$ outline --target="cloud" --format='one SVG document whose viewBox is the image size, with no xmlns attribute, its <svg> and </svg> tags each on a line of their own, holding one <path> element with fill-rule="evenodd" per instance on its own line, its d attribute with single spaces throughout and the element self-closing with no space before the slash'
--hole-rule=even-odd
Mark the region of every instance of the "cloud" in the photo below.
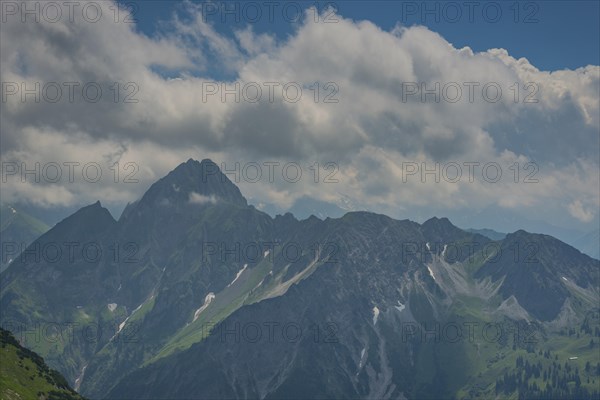
<svg viewBox="0 0 600 400">
<path fill-rule="evenodd" d="M 594 216 L 594 212 L 590 210 L 585 209 L 581 201 L 576 200 L 569 204 L 568 209 L 571 215 L 583 222 L 589 222 L 593 220 Z"/>
<path fill-rule="evenodd" d="M 195 192 L 191 192 L 189 198 L 189 202 L 192 204 L 202 205 L 207 204 L 215 204 L 219 201 L 218 200 L 214 195 L 207 196 L 199 194 Z"/>
<path fill-rule="evenodd" d="M 122 204 L 140 197 L 151 183 L 188 158 L 209 158 L 227 165 L 272 162 L 302 164 L 304 178 L 293 183 L 281 178 L 251 182 L 241 179 L 238 183 L 243 193 L 254 202 L 288 207 L 304 195 L 339 204 L 349 199 L 359 207 L 395 215 L 426 207 L 432 213 L 443 214 L 445 210 L 481 210 L 492 205 L 545 219 L 560 218 L 563 224 L 586 224 L 598 219 L 591 210 L 599 208 L 600 123 L 599 110 L 600 66 L 588 66 L 574 70 L 540 71 L 525 58 L 515 59 L 503 48 L 477 53 L 468 48 L 457 49 L 440 35 L 422 26 L 398 26 L 387 32 L 369 21 L 355 21 L 337 16 L 338 23 L 316 23 L 311 14 L 285 39 L 257 33 L 249 26 L 226 36 L 202 18 L 200 8 L 188 2 L 178 14 L 166 20 L 152 38 L 139 32 L 134 24 L 116 23 L 107 17 L 94 24 L 81 20 L 22 24 L 18 17 L 1 24 L 3 82 L 18 83 L 19 92 L 3 100 L 2 161 L 21 163 L 99 162 L 104 173 L 102 181 L 21 182 L 20 176 L 8 176 L 2 197 L 42 202 L 46 205 L 88 203 L 99 199 L 104 203 Z M 480 169 L 474 183 L 464 179 L 454 183 L 443 179 L 402 179 L 409 163 L 443 168 L 450 163 L 499 163 L 504 177 L 494 184 L 482 179 Z M 80 82 L 70 103 L 67 91 L 57 103 L 46 101 L 43 87 L 52 82 Z M 90 81 L 103 89 L 98 102 L 86 100 L 81 88 Z M 243 87 L 261 87 L 262 97 L 255 103 L 244 100 Z M 302 87 L 302 97 L 293 103 L 282 87 L 288 83 Z M 335 162 L 337 183 L 323 183 L 326 162 Z M 40 83 L 40 103 L 29 94 L 22 102 L 20 87 L 33 88 Z M 502 89 L 502 96 L 494 102 L 485 99 L 484 86 Z M 120 175 L 115 183 L 111 166 L 118 161 Z M 238 82 L 239 93 L 223 96 L 223 89 L 233 89 Z M 459 101 L 448 101 L 458 87 L 462 91 Z M 435 94 L 422 95 L 422 89 L 432 90 L 439 86 L 437 102 Z M 110 16 L 112 2 L 98 2 Z M 208 84 L 218 88 L 219 93 L 207 95 Z M 212 75 L 216 71 L 225 71 L 232 79 Z M 531 172 L 538 182 L 522 182 Z M 471 102 L 468 83 L 476 83 Z M 277 83 L 270 97 L 268 82 Z M 122 182 L 130 173 L 136 181 Z M 416 83 L 419 93 L 408 94 Z M 315 162 L 321 175 L 315 180 Z M 32 194 L 32 188 L 49 194 Z"/>
</svg>

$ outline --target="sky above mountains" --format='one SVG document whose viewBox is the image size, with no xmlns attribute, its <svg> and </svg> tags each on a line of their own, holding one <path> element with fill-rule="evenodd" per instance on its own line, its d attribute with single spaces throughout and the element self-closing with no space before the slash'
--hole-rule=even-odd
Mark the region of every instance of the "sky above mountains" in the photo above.
<svg viewBox="0 0 600 400">
<path fill-rule="evenodd" d="M 580 67 L 599 64 L 600 28 L 597 21 L 600 17 L 600 4 L 596 1 L 514 1 L 498 2 L 484 1 L 462 2 L 441 2 L 393 1 L 383 0 L 368 1 L 341 1 L 289 2 L 252 2 L 248 5 L 232 2 L 198 2 L 204 10 L 206 21 L 213 23 L 213 27 L 217 32 L 228 35 L 250 23 L 256 33 L 268 33 L 282 39 L 293 33 L 301 21 L 301 12 L 313 6 L 320 12 L 332 6 L 340 16 L 356 21 L 367 20 L 388 31 L 400 24 L 405 26 L 422 25 L 438 33 L 457 48 L 468 46 L 475 51 L 485 51 L 491 48 L 504 48 L 515 58 L 525 57 L 539 69 L 549 71 L 566 68 L 573 69 Z M 187 6 L 179 2 L 137 0 L 133 1 L 119 1 L 120 4 L 133 6 L 137 30 L 151 36 L 161 29 L 161 22 L 176 12 L 180 12 Z"/>
<path fill-rule="evenodd" d="M 30 204 L 41 209 L 82 206 L 99 200 L 118 215 L 126 203 L 138 199 L 153 182 L 189 158 L 212 158 L 258 209 L 286 210 L 304 196 L 347 209 L 361 209 L 422 221 L 431 216 L 478 216 L 470 224 L 506 230 L 505 221 L 536 220 L 564 228 L 585 232 L 598 228 L 600 203 L 598 2 L 479 3 L 473 10 L 460 3 L 429 2 L 431 9 L 421 9 L 422 2 L 342 2 L 309 7 L 303 3 L 209 3 L 135 2 L 133 7 L 105 1 L 83 3 L 72 12 L 44 7 L 22 10 L 19 2 L 3 5 L 0 44 L 2 48 L 2 202 Z"/>
</svg>

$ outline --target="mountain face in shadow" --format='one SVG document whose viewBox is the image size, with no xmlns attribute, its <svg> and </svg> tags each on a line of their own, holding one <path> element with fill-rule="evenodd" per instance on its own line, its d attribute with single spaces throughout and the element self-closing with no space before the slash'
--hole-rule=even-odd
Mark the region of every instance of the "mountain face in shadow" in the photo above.
<svg viewBox="0 0 600 400">
<path fill-rule="evenodd" d="M 457 228 L 448 219 L 434 217 L 422 224 L 366 212 L 350 212 L 339 218 L 298 220 L 290 213 L 273 218 L 249 205 L 237 187 L 209 160 L 189 160 L 152 185 L 141 199 L 127 206 L 118 222 L 98 203 L 83 208 L 41 236 L 0 277 L 1 323 L 65 375 L 82 394 L 94 398 L 422 398 L 513 396 L 517 392 L 533 398 L 564 394 L 593 396 L 595 382 L 600 380 L 586 363 L 594 360 L 593 340 L 598 343 L 599 262 L 554 238 L 518 231 L 498 240 Z M 557 372 L 556 386 L 534 388 L 533 379 L 513 385 L 508 371 L 526 367 L 520 356 L 542 371 L 572 358 L 573 370 L 565 379 L 574 379 L 576 366 L 580 385 L 558 385 L 563 376 Z M 60 248 L 61 256 L 40 249 Z"/>
</svg>

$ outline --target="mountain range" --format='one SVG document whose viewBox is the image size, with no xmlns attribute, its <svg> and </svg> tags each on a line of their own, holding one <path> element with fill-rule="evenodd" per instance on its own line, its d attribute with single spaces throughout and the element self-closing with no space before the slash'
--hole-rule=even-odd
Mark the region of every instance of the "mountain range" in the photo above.
<svg viewBox="0 0 600 400">
<path fill-rule="evenodd" d="M 152 185 L 139 200 L 127 206 L 117 221 L 99 202 L 80 209 L 37 238 L 0 275 L 1 324 L 27 347 L 39 353 L 83 395 L 92 398 L 204 398 L 370 398 L 385 399 L 426 398 L 597 398 L 600 372 L 598 349 L 600 338 L 600 262 L 553 237 L 521 230 L 501 236 L 459 229 L 446 218 L 433 217 L 422 224 L 366 212 L 349 212 L 338 218 L 310 217 L 300 220 L 290 213 L 272 217 L 249 204 L 240 191 L 211 160 L 189 160 Z"/>
</svg>

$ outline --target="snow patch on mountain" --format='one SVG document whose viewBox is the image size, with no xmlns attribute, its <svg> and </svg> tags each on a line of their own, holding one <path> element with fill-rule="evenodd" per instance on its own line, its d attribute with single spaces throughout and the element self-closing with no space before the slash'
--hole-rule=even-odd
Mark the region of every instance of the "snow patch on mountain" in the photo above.
<svg viewBox="0 0 600 400">
<path fill-rule="evenodd" d="M 405 309 L 405 305 L 404 305 L 399 301 L 398 300 L 398 305 L 396 306 L 394 306 L 397 310 L 401 312 L 402 311 Z"/>
<path fill-rule="evenodd" d="M 366 347 L 364 347 L 361 352 L 360 356 L 359 367 L 359 371 L 361 370 L 364 365 L 366 360 L 365 356 L 366 352 Z M 358 376 L 358 371 L 357 374 Z"/>
<path fill-rule="evenodd" d="M 217 296 L 212 292 L 211 292 L 206 295 L 203 305 L 200 308 L 195 311 L 193 321 L 196 321 L 200 315 L 210 304 L 215 298 Z"/>
<path fill-rule="evenodd" d="M 249 264 L 244 264 L 243 268 L 238 271 L 235 278 L 234 279 L 227 287 L 229 287 L 235 283 L 241 275 L 246 269 L 248 265 Z"/>
<path fill-rule="evenodd" d="M 254 290 L 258 289 L 261 285 L 262 286 L 263 283 L 265 278 L 264 278 L 252 289 Z"/>
<path fill-rule="evenodd" d="M 374 306 L 372 310 L 373 312 L 373 324 L 375 325 L 377 322 L 380 312 L 380 311 L 377 306 Z"/>
<path fill-rule="evenodd" d="M 318 253 L 312 262 L 308 263 L 307 267 L 288 280 L 284 282 L 280 282 L 273 288 L 269 292 L 264 295 L 262 299 L 267 299 L 275 297 L 280 296 L 286 293 L 290 286 L 309 276 L 314 272 L 318 265 L 319 255 Z M 284 268 L 284 274 L 288 267 L 289 269 L 289 264 Z M 273 275 L 272 269 L 268 274 Z"/>
<path fill-rule="evenodd" d="M 435 276 L 430 266 L 427 266 L 427 268 L 431 277 L 435 280 Z"/>
<path fill-rule="evenodd" d="M 148 299 L 143 302 L 135 309 L 132 312 L 119 326 L 119 329 L 111 339 L 112 340 L 123 329 L 127 322 L 136 312 L 140 310 L 143 305 L 152 300 L 155 296 L 153 293 Z"/>
<path fill-rule="evenodd" d="M 74 388 L 75 390 L 79 390 L 81 385 L 82 380 L 84 376 L 85 372 L 86 369 L 88 364 L 86 363 L 82 368 L 82 369 L 79 375 L 76 379 L 75 381 Z"/>
</svg>

